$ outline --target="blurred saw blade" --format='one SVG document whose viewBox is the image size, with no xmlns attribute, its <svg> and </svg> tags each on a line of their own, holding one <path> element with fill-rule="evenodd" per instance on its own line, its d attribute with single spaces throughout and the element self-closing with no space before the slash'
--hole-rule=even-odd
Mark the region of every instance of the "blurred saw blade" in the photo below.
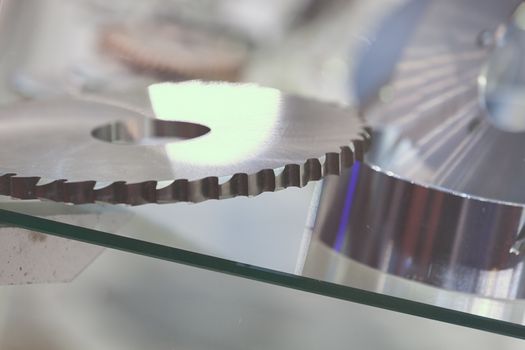
<svg viewBox="0 0 525 350">
<path fill-rule="evenodd" d="M 117 99 L 104 102 L 72 97 L 63 99 L 32 102 L 4 108 L 0 112 L 0 171 L 0 194 L 22 199 L 38 198 L 77 204 L 99 202 L 132 204 L 180 202 L 198 202 L 208 199 L 223 199 L 238 196 L 250 196 L 294 186 L 301 187 L 326 175 L 335 174 L 352 165 L 355 159 L 361 159 L 368 132 L 354 111 L 334 105 L 284 94 L 277 90 L 252 84 L 208 83 L 197 80 L 183 83 L 167 83 L 151 85 L 149 89 L 126 95 L 127 103 Z"/>
<path fill-rule="evenodd" d="M 161 76 L 202 78 L 200 79 L 237 81 L 241 70 L 248 58 L 248 46 L 240 40 L 216 31 L 206 30 L 159 21 L 145 23 L 141 22 L 126 26 L 115 26 L 107 28 L 101 33 L 101 45 L 104 50 L 134 68 L 144 71 L 157 73 Z"/>
<path fill-rule="evenodd" d="M 426 5 L 387 83 L 376 92 L 377 101 L 363 108 L 366 119 L 374 131 L 374 142 L 367 156 L 368 162 L 388 172 L 417 183 L 483 199 L 525 204 L 525 187 L 522 182 L 525 175 L 525 134 L 519 130 L 510 130 L 494 122 L 494 116 L 487 103 L 485 85 L 497 83 L 487 71 L 506 70 L 512 64 L 521 66 L 525 57 L 525 45 L 521 44 L 525 31 L 515 29 L 516 10 L 522 2 L 517 0 L 494 1 L 488 0 L 429 0 Z M 366 57 L 359 69 L 363 70 L 361 80 L 369 72 L 370 77 L 374 76 L 373 67 L 368 67 Z M 513 59 L 502 60 L 509 55 L 509 51 Z"/>
</svg>

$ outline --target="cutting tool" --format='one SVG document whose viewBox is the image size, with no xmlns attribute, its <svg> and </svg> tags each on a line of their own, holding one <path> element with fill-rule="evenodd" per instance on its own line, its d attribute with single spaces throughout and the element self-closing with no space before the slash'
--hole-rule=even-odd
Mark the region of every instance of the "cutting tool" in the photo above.
<svg viewBox="0 0 525 350">
<path fill-rule="evenodd" d="M 275 89 L 246 84 L 191 81 L 192 82 L 155 84 L 145 90 L 127 94 L 125 98 L 103 99 L 75 97 L 26 103 L 1 109 L 0 148 L 0 194 L 22 199 L 44 199 L 77 204 L 99 202 L 134 204 L 181 202 L 198 202 L 208 199 L 223 199 L 241 195 L 251 196 L 292 186 L 300 187 L 331 174 L 336 175 L 362 157 L 368 131 L 354 111 L 334 105 L 285 94 Z"/>
</svg>

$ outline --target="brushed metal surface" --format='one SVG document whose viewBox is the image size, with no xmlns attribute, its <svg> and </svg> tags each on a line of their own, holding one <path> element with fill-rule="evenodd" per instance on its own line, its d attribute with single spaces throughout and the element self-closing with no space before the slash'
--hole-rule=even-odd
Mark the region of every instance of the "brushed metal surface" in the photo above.
<svg viewBox="0 0 525 350">
<path fill-rule="evenodd" d="M 471 293 L 487 297 L 512 299 L 525 297 L 524 252 L 514 249 L 520 242 L 519 232 L 523 229 L 524 208 L 520 206 L 483 200 L 419 185 L 382 172 L 361 163 L 356 163 L 351 171 L 337 178 L 332 177 L 325 179 L 314 231 L 314 237 L 337 253 L 382 271 L 423 283 L 455 291 Z"/>
<path fill-rule="evenodd" d="M 71 98 L 25 103 L 1 109 L 0 117 L 0 193 L 23 199 L 41 198 L 74 203 L 105 202 L 135 204 L 185 201 L 198 202 L 208 199 L 221 199 L 242 195 L 247 196 L 294 186 L 301 187 L 328 174 L 337 174 L 362 156 L 362 147 L 368 133 L 354 111 L 330 104 L 287 95 L 277 90 L 250 84 L 209 83 L 193 81 L 184 83 L 168 83 L 151 85 L 148 90 L 104 101 L 85 98 Z"/>
<path fill-rule="evenodd" d="M 505 46 L 497 45 L 498 31 L 508 25 L 520 1 L 431 0 L 427 5 L 387 84 L 377 91 L 377 103 L 362 107 L 366 120 L 374 129 L 370 150 L 366 156 L 365 162 L 338 179 L 326 179 L 314 230 L 319 241 L 341 255 L 389 274 L 450 290 L 469 293 L 484 297 L 510 299 L 525 298 L 523 263 L 525 250 L 523 226 L 525 158 L 525 134 L 498 127 L 487 109 L 480 83 L 486 77 L 486 65 L 501 64 L 502 60 L 493 60 Z M 374 69 L 363 65 L 361 69 Z M 335 261 L 334 267 L 342 263 Z"/>
<path fill-rule="evenodd" d="M 434 0 L 429 2 L 393 74 L 391 81 L 379 91 L 378 103 L 364 109 L 364 113 L 367 121 L 377 133 L 367 161 L 408 180 L 422 184 L 492 200 L 525 204 L 525 189 L 522 180 L 525 175 L 525 137 L 523 132 L 509 132 L 507 128 L 497 126 L 492 115 L 486 108 L 484 91 L 478 86 L 485 78 L 495 78 L 496 74 L 486 75 L 486 64 L 490 63 L 490 71 L 501 70 L 506 61 L 502 59 L 496 59 L 500 52 L 509 51 L 508 45 L 517 45 L 511 41 L 497 45 L 479 41 L 484 37 L 496 37 L 498 33 L 508 22 L 516 8 L 522 2 L 515 0 L 496 1 L 486 0 L 450 0 L 440 1 Z M 494 82 L 486 81 L 491 87 L 489 96 L 492 102 L 496 93 L 504 93 L 502 89 L 496 89 Z M 501 113 L 511 112 L 511 108 L 501 109 Z M 519 61 L 518 54 L 510 63 Z"/>
</svg>

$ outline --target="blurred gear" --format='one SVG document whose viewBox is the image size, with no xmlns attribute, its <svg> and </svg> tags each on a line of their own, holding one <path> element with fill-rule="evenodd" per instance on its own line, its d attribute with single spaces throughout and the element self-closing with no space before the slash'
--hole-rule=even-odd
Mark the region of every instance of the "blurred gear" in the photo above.
<svg viewBox="0 0 525 350">
<path fill-rule="evenodd" d="M 248 57 L 248 47 L 242 40 L 200 28 L 156 21 L 158 22 L 145 22 L 124 26 L 115 26 L 102 31 L 101 38 L 101 45 L 104 50 L 118 58 L 133 68 L 157 74 L 165 78 L 198 78 L 210 80 L 222 80 L 233 81 L 238 80 L 240 72 Z"/>
</svg>

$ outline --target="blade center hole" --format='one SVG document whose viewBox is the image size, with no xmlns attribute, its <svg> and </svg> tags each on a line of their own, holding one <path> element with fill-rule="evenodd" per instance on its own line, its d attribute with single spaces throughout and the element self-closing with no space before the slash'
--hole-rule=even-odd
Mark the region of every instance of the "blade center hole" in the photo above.
<svg viewBox="0 0 525 350">
<path fill-rule="evenodd" d="M 211 129 L 203 125 L 194 123 L 177 121 L 154 119 L 143 119 L 141 120 L 134 120 L 118 121 L 100 126 L 93 129 L 91 133 L 93 137 L 101 141 L 122 145 L 159 145 L 193 139 L 207 134 Z"/>
</svg>

